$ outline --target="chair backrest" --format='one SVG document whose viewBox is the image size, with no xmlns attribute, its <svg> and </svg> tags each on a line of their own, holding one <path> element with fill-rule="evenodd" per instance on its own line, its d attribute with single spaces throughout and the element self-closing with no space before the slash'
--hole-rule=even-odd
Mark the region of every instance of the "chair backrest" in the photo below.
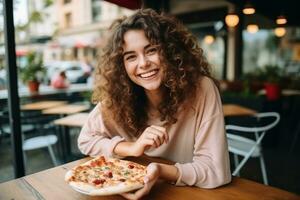
<svg viewBox="0 0 300 200">
<path fill-rule="evenodd" d="M 275 120 L 268 124 L 263 126 L 248 127 L 244 126 L 232 125 L 226 125 L 226 131 L 230 131 L 231 130 L 235 131 L 255 133 L 268 131 L 277 125 L 280 119 L 280 115 L 278 113 L 274 112 L 267 112 L 263 113 L 259 113 L 252 116 L 258 119 L 256 120 L 260 120 L 268 118 L 274 118 Z"/>
<path fill-rule="evenodd" d="M 240 150 L 238 146 L 230 146 L 230 142 L 229 143 L 229 151 L 236 154 L 245 156 L 244 157 L 243 159 L 240 163 L 236 168 L 233 173 L 233 175 L 236 175 L 242 167 L 251 156 L 254 152 L 258 146 L 260 146 L 261 142 L 265 135 L 267 131 L 271 129 L 277 125 L 280 119 L 280 115 L 278 113 L 274 112 L 268 112 L 264 113 L 260 113 L 253 115 L 258 121 L 259 122 L 260 120 L 272 118 L 272 122 L 265 124 L 267 125 L 259 126 L 257 125 L 253 127 L 240 126 L 236 125 L 226 125 L 226 131 L 228 140 L 236 142 L 247 145 L 251 145 L 251 148 L 246 152 L 245 153 L 245 148 L 240 147 L 242 148 Z M 234 134 L 231 134 L 232 131 L 239 132 L 250 133 L 255 135 L 255 140 L 251 140 L 246 137 Z"/>
</svg>

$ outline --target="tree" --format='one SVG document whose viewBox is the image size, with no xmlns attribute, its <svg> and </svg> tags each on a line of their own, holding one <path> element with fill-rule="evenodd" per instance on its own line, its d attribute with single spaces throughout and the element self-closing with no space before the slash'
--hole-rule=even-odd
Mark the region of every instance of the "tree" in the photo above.
<svg viewBox="0 0 300 200">
<path fill-rule="evenodd" d="M 22 32 L 20 31 L 26 32 L 26 35 L 30 34 L 29 33 L 29 28 L 31 24 L 35 24 L 42 23 L 46 17 L 42 10 L 34 10 L 29 14 L 28 19 L 28 21 L 24 24 L 20 24 L 16 25 L 16 32 Z M 53 0 L 43 0 L 43 9 L 44 9 L 52 5 L 53 4 Z M 1 1 L 3 0 L 0 0 Z"/>
</svg>

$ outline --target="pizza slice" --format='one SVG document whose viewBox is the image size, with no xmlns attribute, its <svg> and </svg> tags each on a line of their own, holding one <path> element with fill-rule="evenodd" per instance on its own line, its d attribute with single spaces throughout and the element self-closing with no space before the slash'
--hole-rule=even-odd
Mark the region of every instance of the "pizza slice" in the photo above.
<svg viewBox="0 0 300 200">
<path fill-rule="evenodd" d="M 143 179 L 146 174 L 146 167 L 142 165 L 130 161 L 122 160 L 114 158 L 105 158 L 104 156 L 100 156 L 80 165 L 75 167 L 67 172 L 65 176 L 66 183 L 67 181 L 71 187 L 77 191 L 88 195 L 97 196 L 118 194 L 138 189 L 143 187 L 144 183 Z"/>
</svg>

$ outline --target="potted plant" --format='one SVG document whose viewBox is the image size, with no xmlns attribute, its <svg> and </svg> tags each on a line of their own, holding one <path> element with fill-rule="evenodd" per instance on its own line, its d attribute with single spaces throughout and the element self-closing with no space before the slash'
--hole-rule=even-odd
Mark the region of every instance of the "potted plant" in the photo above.
<svg viewBox="0 0 300 200">
<path fill-rule="evenodd" d="M 43 61 L 41 56 L 34 52 L 31 52 L 26 56 L 27 60 L 26 65 L 20 69 L 21 81 L 22 79 L 23 83 L 28 85 L 29 89 L 30 92 L 33 93 L 38 92 L 39 86 L 40 83 L 44 76 L 46 71 L 44 67 L 43 66 Z"/>
<path fill-rule="evenodd" d="M 264 69 L 262 75 L 263 75 L 263 79 L 265 79 L 265 81 L 264 85 L 267 99 L 271 101 L 277 100 L 280 98 L 281 92 L 280 84 L 281 76 L 281 70 L 278 66 L 274 65 L 266 65 Z"/>
</svg>

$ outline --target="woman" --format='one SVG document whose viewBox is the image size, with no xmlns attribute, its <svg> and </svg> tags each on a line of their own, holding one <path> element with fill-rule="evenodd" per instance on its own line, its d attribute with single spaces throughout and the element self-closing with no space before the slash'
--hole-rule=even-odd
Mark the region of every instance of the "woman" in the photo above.
<svg viewBox="0 0 300 200">
<path fill-rule="evenodd" d="M 78 139 L 79 148 L 85 154 L 93 156 L 102 155 L 117 157 L 136 156 L 146 155 L 161 157 L 176 162 L 175 166 L 158 163 L 152 163 L 148 166 L 144 187 L 134 193 L 121 194 L 127 199 L 137 199 L 148 193 L 158 178 L 164 179 L 173 182 L 177 185 L 184 185 L 197 186 L 203 188 L 214 188 L 230 182 L 231 178 L 227 146 L 224 127 L 224 120 L 221 102 L 217 87 L 210 76 L 209 67 L 195 38 L 179 23 L 174 19 L 149 9 L 138 11 L 133 15 L 114 24 L 111 36 L 102 54 L 100 65 L 97 70 L 98 82 L 93 98 L 99 103 L 90 114 L 87 122 L 84 126 Z"/>
</svg>

